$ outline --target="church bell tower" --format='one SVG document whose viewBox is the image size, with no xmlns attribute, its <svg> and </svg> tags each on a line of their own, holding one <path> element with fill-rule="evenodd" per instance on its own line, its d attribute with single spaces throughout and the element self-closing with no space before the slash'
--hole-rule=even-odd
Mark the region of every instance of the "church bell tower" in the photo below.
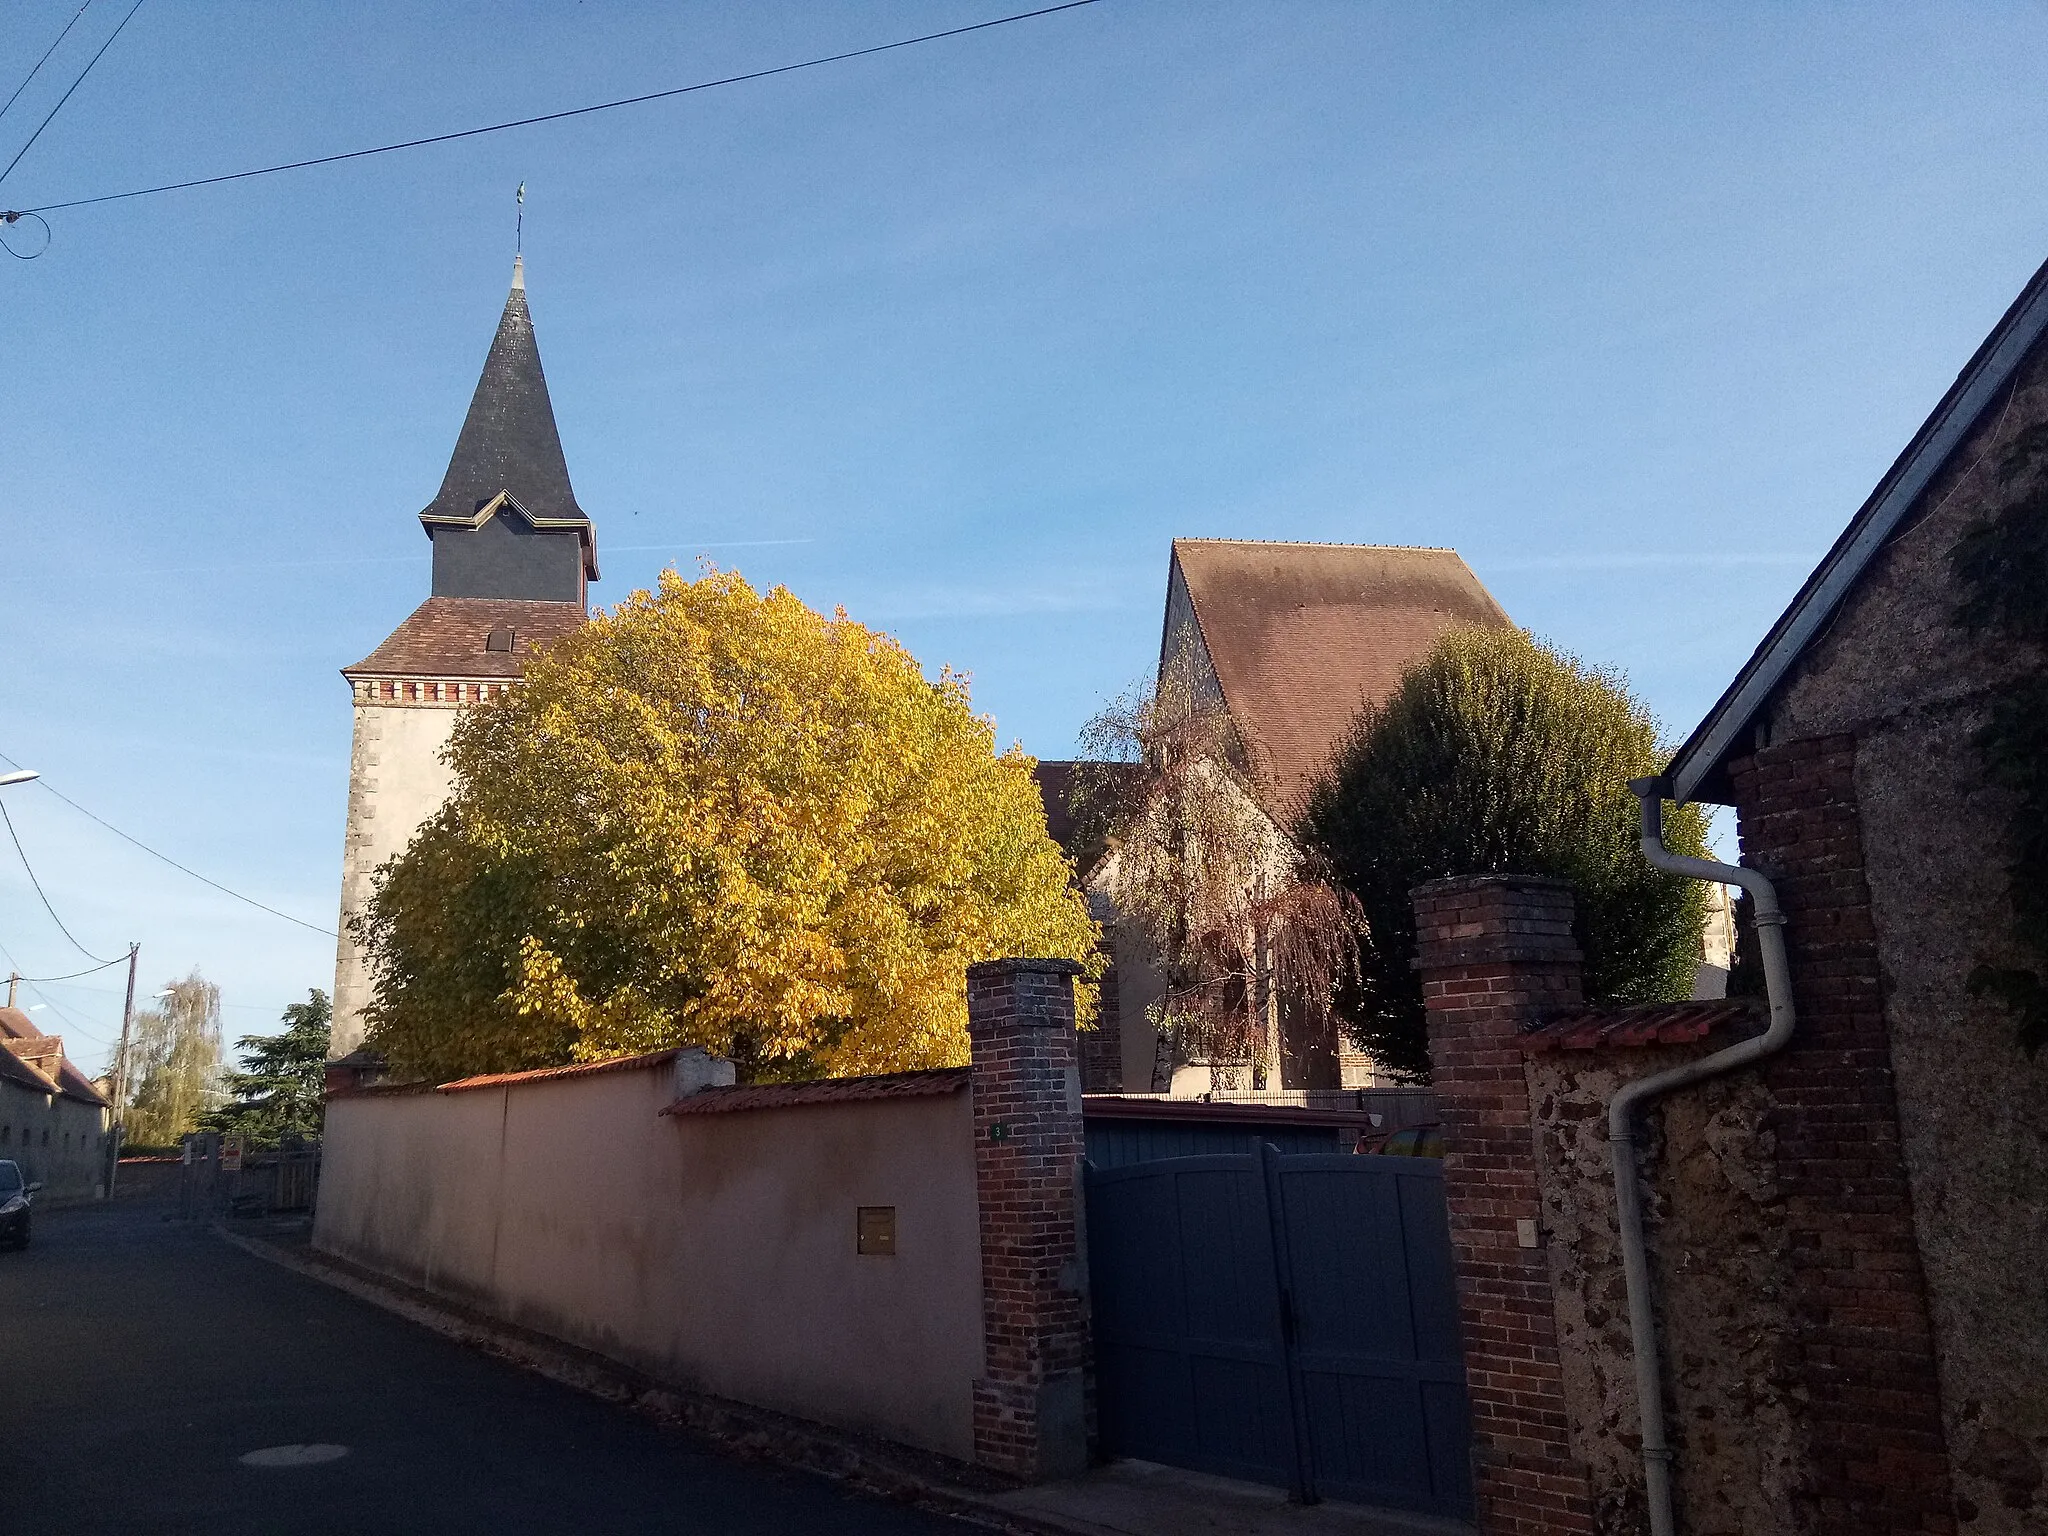
<svg viewBox="0 0 2048 1536">
<path fill-rule="evenodd" d="M 349 921 L 367 906 L 376 869 L 405 846 L 448 796 L 452 777 L 439 757 L 460 708 L 492 697 L 521 676 L 527 656 L 585 622 L 587 583 L 598 579 L 594 527 L 575 499 L 548 392 L 527 301 L 522 259 L 516 259 L 508 298 L 439 492 L 419 517 L 432 546 L 432 594 L 365 659 L 343 670 L 353 694 L 354 721 L 330 1055 L 344 1057 L 361 1045 L 371 986 L 364 956 L 349 931 Z"/>
</svg>

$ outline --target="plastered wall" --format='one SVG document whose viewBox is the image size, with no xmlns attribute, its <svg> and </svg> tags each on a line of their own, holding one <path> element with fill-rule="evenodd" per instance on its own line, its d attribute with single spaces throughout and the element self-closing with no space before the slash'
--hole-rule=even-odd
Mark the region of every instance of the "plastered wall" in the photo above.
<svg viewBox="0 0 2048 1536">
<path fill-rule="evenodd" d="M 59 1095 L 41 1093 L 10 1082 L 0 1082 L 0 1159 L 17 1161 L 26 1180 L 45 1184 L 36 1200 L 45 1207 L 98 1199 L 104 1195 L 106 1172 L 106 1112 L 101 1108 Z"/>
<path fill-rule="evenodd" d="M 981 1259 L 969 1094 L 808 1105 L 722 1114 L 661 1117 L 675 1092 L 667 1066 L 460 1092 L 373 1093 L 330 1100 L 315 1246 L 593 1350 L 682 1386 L 970 1459 L 974 1453 L 971 1384 L 983 1372 Z M 890 1205 L 897 1210 L 897 1252 L 887 1257 L 856 1253 L 856 1209 Z"/>
</svg>

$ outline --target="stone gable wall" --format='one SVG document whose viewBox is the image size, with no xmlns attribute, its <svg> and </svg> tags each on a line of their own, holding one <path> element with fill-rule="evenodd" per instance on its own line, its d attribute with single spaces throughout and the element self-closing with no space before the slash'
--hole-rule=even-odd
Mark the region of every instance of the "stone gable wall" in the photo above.
<svg viewBox="0 0 2048 1536">
<path fill-rule="evenodd" d="M 2048 1053 L 2031 1062 L 2015 1046 L 2013 1020 L 1996 1004 L 1971 996 L 1965 983 L 1976 965 L 2018 963 L 2007 939 L 2003 792 L 1985 782 L 1971 737 L 1988 719 L 1987 693 L 2016 674 L 2038 673 L 2045 659 L 2022 648 L 1966 634 L 1951 617 L 1960 596 L 1948 564 L 1956 539 L 1990 513 L 2001 493 L 1993 477 L 2002 447 L 2048 417 L 2048 354 L 2035 353 L 2010 396 L 1960 451 L 1794 671 L 1763 723 L 1773 750 L 1834 735 L 1854 740 L 1853 780 L 1903 1154 L 1936 1343 L 1944 1434 L 1962 1530 L 1987 1536 L 2041 1536 L 2048 1524 L 2048 1286 L 2023 1278 L 2048 1272 Z"/>
</svg>

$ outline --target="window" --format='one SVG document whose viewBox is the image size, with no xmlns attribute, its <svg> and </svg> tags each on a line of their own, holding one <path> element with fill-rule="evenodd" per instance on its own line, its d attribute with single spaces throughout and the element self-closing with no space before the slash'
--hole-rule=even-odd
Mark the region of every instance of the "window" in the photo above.
<svg viewBox="0 0 2048 1536">
<path fill-rule="evenodd" d="M 510 652 L 514 650 L 516 634 L 512 628 L 501 627 L 490 630 L 486 640 L 486 651 L 491 652 Z"/>
</svg>

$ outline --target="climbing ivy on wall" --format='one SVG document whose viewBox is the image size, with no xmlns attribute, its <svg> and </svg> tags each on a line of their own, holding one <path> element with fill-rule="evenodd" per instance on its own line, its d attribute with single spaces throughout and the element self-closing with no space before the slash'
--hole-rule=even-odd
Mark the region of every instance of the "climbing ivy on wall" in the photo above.
<svg viewBox="0 0 2048 1536">
<path fill-rule="evenodd" d="M 1979 965 L 1967 981 L 1973 993 L 1997 998 L 2016 1014 L 2021 1047 L 2032 1057 L 2048 1040 L 2048 870 L 2048 679 L 2037 670 L 1999 684 L 1990 698 L 1990 718 L 1973 738 L 1988 779 L 2016 796 L 2006 827 L 2007 870 L 2013 921 L 2011 936 L 2026 964 L 2003 967 Z M 1996 474 L 2005 499 L 1994 515 L 1959 539 L 1951 554 L 1952 569 L 1963 591 L 1956 616 L 1967 629 L 1997 643 L 2029 650 L 2048 649 L 2048 424 L 2039 424 L 2022 433 L 2001 456 Z"/>
</svg>

